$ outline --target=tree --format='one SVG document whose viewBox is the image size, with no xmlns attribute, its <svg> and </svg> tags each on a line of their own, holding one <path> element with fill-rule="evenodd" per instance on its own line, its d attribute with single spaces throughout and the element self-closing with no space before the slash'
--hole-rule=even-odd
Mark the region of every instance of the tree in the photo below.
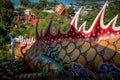
<svg viewBox="0 0 120 80">
<path fill-rule="evenodd" d="M 46 0 L 39 0 L 41 8 L 43 9 L 47 7 L 48 3 L 48 1 Z"/>
<path fill-rule="evenodd" d="M 118 14 L 119 15 L 117 21 L 116 26 L 120 26 L 120 1 L 118 0 L 113 1 L 115 2 L 110 3 L 107 11 L 105 16 L 106 20 L 105 18 L 105 23 L 107 23 L 114 17 Z"/>
<path fill-rule="evenodd" d="M 55 7 L 58 3 L 57 0 L 54 0 L 54 5 Z"/>
<path fill-rule="evenodd" d="M 105 25 L 109 23 L 111 19 L 112 20 L 117 14 L 120 14 L 120 7 L 119 3 L 120 5 L 120 1 L 115 1 L 111 3 L 110 2 L 109 7 L 108 6 L 106 12 L 105 10 L 104 23 Z M 79 21 L 78 24 L 79 22 L 78 26 L 79 26 L 85 21 L 87 21 L 86 28 L 87 29 L 89 29 L 91 26 L 98 13 L 100 10 L 101 9 L 95 9 L 94 7 L 93 11 L 82 17 L 82 20 L 77 20 Z M 117 20 L 116 26 L 120 26 L 120 15 Z"/>
<path fill-rule="evenodd" d="M 12 13 L 14 9 L 13 6 L 12 2 L 9 0 L 0 0 L 0 57 L 1 55 L 5 56 L 6 54 L 4 53 L 8 53 L 8 49 L 7 44 L 9 43 L 8 34 L 7 34 L 9 30 L 8 24 L 9 25 L 11 23 L 12 19 Z"/>
<path fill-rule="evenodd" d="M 72 15 L 73 17 L 75 13 L 74 12 L 74 7 L 72 6 L 67 9 L 68 14 Z"/>
<path fill-rule="evenodd" d="M 30 7 L 28 6 L 32 3 L 28 0 L 20 0 L 20 4 L 26 7 Z"/>
<path fill-rule="evenodd" d="M 83 5 L 81 6 L 85 5 L 86 0 L 81 0 L 83 1 L 79 0 L 76 0 L 77 5 Z"/>
<path fill-rule="evenodd" d="M 19 14 L 24 14 L 25 8 L 19 8 L 15 10 L 19 11 Z"/>
<path fill-rule="evenodd" d="M 12 20 L 11 16 L 12 18 L 12 13 L 14 9 L 12 4 L 10 0 L 0 0 L 0 4 L 1 2 L 0 7 L 0 34 L 3 38 L 7 37 L 7 31 L 8 27 L 7 27 L 10 22 L 11 24 L 11 18 Z M 3 33 L 3 31 L 4 31 L 4 32 Z"/>
<path fill-rule="evenodd" d="M 100 9 L 100 5 L 96 3 L 93 3 L 92 5 L 92 9 L 96 10 L 99 9 Z"/>
</svg>

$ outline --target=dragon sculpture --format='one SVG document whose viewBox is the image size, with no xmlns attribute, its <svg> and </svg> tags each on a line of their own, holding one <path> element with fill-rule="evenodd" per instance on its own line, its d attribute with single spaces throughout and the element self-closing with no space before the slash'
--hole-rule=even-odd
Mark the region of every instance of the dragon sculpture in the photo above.
<svg viewBox="0 0 120 80">
<path fill-rule="evenodd" d="M 21 57 L 22 56 L 23 58 L 24 53 L 32 46 L 35 41 L 35 39 L 33 38 L 27 38 L 23 36 L 20 35 L 18 38 L 16 36 L 15 41 L 15 46 L 13 52 L 14 50 L 14 54 L 16 58 Z"/>
<path fill-rule="evenodd" d="M 71 80 L 73 76 L 73 79 L 80 79 L 82 78 L 90 80 L 92 79 L 95 80 L 101 80 L 104 76 L 105 74 L 108 78 L 108 76 L 112 79 L 119 80 L 120 76 L 120 31 L 120 27 L 115 27 L 118 15 L 115 17 L 105 26 L 103 22 L 103 19 L 105 11 L 108 1 L 106 1 L 106 2 L 94 21 L 90 28 L 87 30 L 85 30 L 86 21 L 81 25 L 79 29 L 77 27 L 77 23 L 79 15 L 81 9 L 78 11 L 71 22 L 70 28 L 65 32 L 61 31 L 60 27 L 57 32 L 53 33 L 51 30 L 53 18 L 51 19 L 47 29 L 44 34 L 41 30 L 40 35 L 38 32 L 38 24 L 37 22 L 36 29 L 36 40 L 34 44 L 30 47 L 24 56 L 24 60 L 23 61 L 27 64 L 25 64 L 31 72 L 27 72 L 23 74 L 21 74 L 16 78 L 22 79 L 26 79 L 31 78 L 35 79 L 36 77 L 39 78 L 42 76 L 42 78 L 46 78 L 49 76 L 48 80 L 53 78 L 65 78 L 66 80 L 66 76 Z M 99 79 L 94 77 L 95 74 Z"/>
</svg>

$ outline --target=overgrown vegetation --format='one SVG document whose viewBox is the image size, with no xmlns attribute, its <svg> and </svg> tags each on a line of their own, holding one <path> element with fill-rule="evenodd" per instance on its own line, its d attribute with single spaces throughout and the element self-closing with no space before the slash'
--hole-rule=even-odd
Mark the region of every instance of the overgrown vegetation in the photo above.
<svg viewBox="0 0 120 80">
<path fill-rule="evenodd" d="M 9 51 L 8 48 L 9 39 L 8 38 L 8 34 L 7 34 L 9 30 L 8 24 L 9 25 L 11 23 L 12 19 L 11 16 L 12 18 L 12 13 L 14 9 L 13 10 L 13 5 L 10 0 L 0 0 L 0 60 L 6 58 L 8 58 L 9 54 L 8 56 L 9 53 L 7 52 Z"/>
<path fill-rule="evenodd" d="M 38 11 L 34 11 L 34 12 L 37 16 L 36 15 L 37 19 L 43 19 L 43 22 L 39 22 L 38 26 L 39 25 L 38 29 L 39 28 L 38 32 L 39 31 L 42 30 L 44 32 L 46 29 L 50 21 L 50 20 L 52 17 L 53 15 L 54 19 L 53 17 L 52 31 L 55 32 L 57 31 L 58 27 L 61 27 L 62 30 L 65 31 L 69 25 L 69 24 L 71 20 L 66 18 L 67 17 L 57 15 L 55 14 L 51 14 L 45 13 L 40 10 Z M 15 26 L 13 25 L 17 24 L 19 28 L 15 29 L 12 27 L 12 35 L 15 37 L 19 37 L 17 36 L 22 35 L 28 37 L 35 37 L 35 27 L 37 26 L 34 26 L 30 23 L 25 24 L 24 25 L 22 21 L 18 21 L 16 22 L 14 18 L 13 24 L 12 22 L 11 26 Z M 29 30 L 26 30 L 25 26 L 28 25 L 29 26 Z"/>
<path fill-rule="evenodd" d="M 120 4 L 119 6 L 120 2 L 120 1 L 117 1 L 110 3 L 105 12 L 104 21 L 104 25 L 106 25 L 117 15 L 120 15 Z M 86 28 L 86 29 L 90 29 L 89 28 L 92 24 L 98 13 L 99 13 L 100 9 L 93 9 L 93 11 L 92 11 L 86 15 L 84 16 L 80 16 L 81 18 L 80 17 L 78 24 L 79 22 L 78 27 L 85 21 L 87 21 Z M 118 16 L 118 18 L 115 26 L 118 27 L 116 26 L 120 26 L 120 16 Z M 94 7 L 94 4 L 93 5 Z M 95 3 L 95 5 L 96 5 L 96 4 Z M 99 6 L 100 8 L 100 5 Z"/>
</svg>

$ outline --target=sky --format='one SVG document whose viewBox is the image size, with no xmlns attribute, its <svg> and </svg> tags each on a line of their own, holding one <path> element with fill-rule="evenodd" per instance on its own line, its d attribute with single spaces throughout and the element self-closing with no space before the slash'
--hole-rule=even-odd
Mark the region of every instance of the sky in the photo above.
<svg viewBox="0 0 120 80">
<path fill-rule="evenodd" d="M 60 4 L 62 1 L 62 3 L 67 5 L 71 3 L 75 4 L 75 0 L 57 0 Z M 19 5 L 20 4 L 20 0 L 11 0 L 14 4 Z M 29 0 L 32 2 L 39 2 L 39 0 Z M 55 0 L 47 0 L 51 2 Z"/>
<path fill-rule="evenodd" d="M 62 3 L 65 5 L 70 5 L 70 3 L 75 4 L 76 2 L 76 0 L 57 0 L 57 2 Z M 14 4 L 19 5 L 20 5 L 20 0 L 11 0 Z M 98 2 L 104 4 L 105 2 L 105 0 L 98 0 L 101 2 Z M 29 0 L 32 2 L 39 2 L 39 0 Z M 51 2 L 55 0 L 47 0 Z M 87 0 L 86 3 L 90 3 L 88 1 L 90 0 Z M 82 3 L 82 0 L 78 0 L 81 1 Z"/>
</svg>

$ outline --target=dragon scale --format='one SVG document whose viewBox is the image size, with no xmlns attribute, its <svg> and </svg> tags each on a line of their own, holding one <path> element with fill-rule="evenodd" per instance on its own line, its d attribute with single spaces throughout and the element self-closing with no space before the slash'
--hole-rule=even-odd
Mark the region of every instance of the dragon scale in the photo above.
<svg viewBox="0 0 120 80">
<path fill-rule="evenodd" d="M 88 70 L 96 71 L 99 69 L 105 71 L 103 70 L 105 69 L 100 67 L 107 66 L 114 66 L 118 71 L 120 74 L 120 68 L 119 70 L 120 65 L 120 61 L 119 63 L 120 57 L 120 27 L 115 27 L 118 15 L 113 18 L 107 25 L 104 25 L 103 20 L 104 15 L 107 4 L 107 0 L 105 4 L 99 13 L 91 26 L 88 30 L 85 30 L 86 21 L 81 25 L 79 29 L 77 27 L 77 23 L 80 11 L 82 10 L 80 8 L 79 11 L 78 11 L 71 22 L 70 28 L 65 32 L 61 31 L 60 27 L 56 33 L 53 33 L 51 29 L 52 25 L 53 17 L 51 20 L 45 33 L 42 32 L 38 33 L 38 23 L 36 26 L 36 41 L 30 48 L 27 52 L 26 57 L 25 55 L 25 60 L 32 69 L 36 66 L 40 68 L 42 59 L 48 61 L 45 65 L 49 68 L 47 69 L 52 69 L 56 70 L 60 68 L 64 68 L 64 66 L 68 66 L 66 67 L 70 70 L 74 69 L 74 66 L 82 65 L 85 69 L 90 69 Z M 51 63 L 54 62 L 52 63 L 58 66 L 56 67 L 54 66 L 49 63 Z M 77 71 L 73 71 L 77 74 L 78 74 Z M 106 67 L 109 68 L 111 67 Z"/>
<path fill-rule="evenodd" d="M 89 67 L 96 69 L 100 63 L 107 62 L 112 62 L 118 66 L 120 67 L 119 60 L 120 53 L 119 48 L 120 46 L 117 44 L 120 44 L 120 36 L 116 37 L 118 38 L 113 38 L 108 40 L 104 40 L 98 41 L 97 40 L 89 41 L 78 40 L 74 42 L 75 41 L 62 40 L 62 42 L 55 42 L 47 44 L 40 45 L 36 43 L 33 45 L 29 51 L 30 52 L 29 56 L 31 56 L 32 55 L 31 60 L 32 60 L 36 59 L 34 58 L 45 52 L 44 50 L 46 50 L 47 46 L 50 46 L 59 47 L 59 49 L 61 52 L 59 56 L 60 57 L 64 59 L 65 61 L 72 62 L 70 61 L 75 62 L 77 62 L 83 65 L 87 68 L 91 68 Z M 35 54 L 31 54 L 33 53 L 31 52 L 37 53 Z M 40 49 L 40 53 L 39 51 Z M 36 46 L 38 47 L 35 47 Z"/>
<path fill-rule="evenodd" d="M 38 79 L 43 80 L 91 80 L 119 80 L 120 78 L 120 30 L 120 26 L 116 27 L 115 25 L 117 21 L 118 15 L 117 15 L 106 25 L 104 25 L 104 19 L 103 21 L 105 11 L 108 3 L 108 1 L 106 1 L 106 2 L 101 10 L 98 14 L 90 28 L 86 31 L 85 28 L 87 21 L 86 21 L 78 28 L 77 24 L 79 15 L 81 11 L 81 7 L 73 18 L 70 24 L 70 27 L 64 32 L 62 31 L 60 27 L 59 27 L 57 31 L 53 33 L 52 28 L 53 15 L 48 26 L 45 32 L 40 31 L 40 34 L 38 31 L 38 23 L 37 21 L 36 28 L 36 39 L 31 38 L 31 39 L 24 38 L 21 36 L 17 37 L 19 38 L 14 38 L 14 39 L 9 35 L 12 41 L 11 53 L 14 52 L 15 58 L 7 61 L 4 61 L 0 63 L 0 75 L 1 79 L 6 80 L 34 80 Z M 13 51 L 12 50 L 13 48 L 13 44 L 15 46 Z M 12 42 L 16 41 L 15 45 Z M 12 55 L 11 58 L 13 57 Z"/>
</svg>

